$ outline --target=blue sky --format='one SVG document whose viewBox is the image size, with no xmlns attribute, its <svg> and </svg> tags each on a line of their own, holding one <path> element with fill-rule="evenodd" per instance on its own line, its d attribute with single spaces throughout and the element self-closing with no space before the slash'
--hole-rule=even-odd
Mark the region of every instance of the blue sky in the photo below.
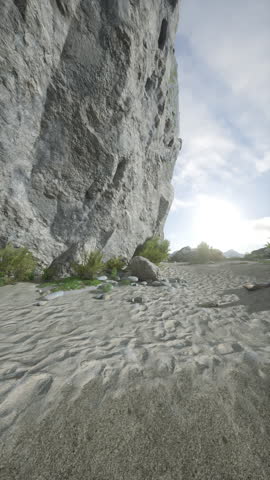
<svg viewBox="0 0 270 480">
<path fill-rule="evenodd" d="M 221 250 L 233 248 L 243 253 L 262 246 L 270 239 L 270 63 L 269 59 L 270 45 L 270 0 L 226 0 L 182 0 L 180 10 L 180 20 L 176 43 L 176 53 L 178 61 L 180 104 L 180 135 L 183 140 L 183 147 L 176 164 L 173 181 L 175 198 L 165 226 L 165 237 L 170 240 L 172 251 L 187 245 L 195 246 L 202 240 Z"/>
</svg>

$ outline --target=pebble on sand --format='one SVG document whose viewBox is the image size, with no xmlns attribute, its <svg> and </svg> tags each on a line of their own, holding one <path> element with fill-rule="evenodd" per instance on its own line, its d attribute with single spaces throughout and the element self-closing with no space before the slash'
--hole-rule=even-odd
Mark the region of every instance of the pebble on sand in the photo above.
<svg viewBox="0 0 270 480">
<path fill-rule="evenodd" d="M 134 276 L 128 276 L 128 280 L 130 280 L 132 282 L 138 282 L 139 281 L 138 277 Z"/>
<path fill-rule="evenodd" d="M 231 344 L 229 343 L 222 343 L 224 344 L 219 344 L 217 347 L 217 351 L 222 355 L 224 355 L 229 354 L 234 352 L 234 350 Z"/>
</svg>

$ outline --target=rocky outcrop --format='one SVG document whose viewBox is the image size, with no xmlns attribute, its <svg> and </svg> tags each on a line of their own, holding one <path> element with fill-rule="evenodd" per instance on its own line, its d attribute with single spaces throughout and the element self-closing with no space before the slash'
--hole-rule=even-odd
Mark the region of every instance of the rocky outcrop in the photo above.
<svg viewBox="0 0 270 480">
<path fill-rule="evenodd" d="M 1 0 L 0 9 L 0 86 L 1 90 L 0 119 L 0 244 L 26 245 L 46 265 L 58 258 L 72 258 L 82 249 L 103 249 L 105 258 L 114 255 L 124 255 L 130 258 L 137 246 L 153 235 L 161 233 L 172 199 L 171 179 L 180 144 L 178 138 L 178 102 L 177 69 L 174 53 L 174 43 L 178 20 L 179 0 L 41 0 Z"/>
<path fill-rule="evenodd" d="M 186 246 L 175 252 L 170 255 L 169 260 L 171 262 L 189 262 L 196 256 L 197 250 L 198 249 L 192 249 L 188 246 Z"/>
<path fill-rule="evenodd" d="M 260 258 L 264 259 L 265 258 L 270 258 L 270 247 L 266 246 L 268 247 L 264 247 L 253 251 L 249 254 L 245 256 L 248 258 L 249 257 Z"/>
</svg>

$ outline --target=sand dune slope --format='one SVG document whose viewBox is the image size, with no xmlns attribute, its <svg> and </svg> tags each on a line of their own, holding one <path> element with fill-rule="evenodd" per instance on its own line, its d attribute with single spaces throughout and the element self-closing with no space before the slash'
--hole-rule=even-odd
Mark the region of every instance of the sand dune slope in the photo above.
<svg viewBox="0 0 270 480">
<path fill-rule="evenodd" d="M 270 476 L 270 289 L 248 292 L 241 285 L 248 281 L 268 281 L 270 276 L 269 265 L 225 265 L 199 266 L 163 265 L 164 275 L 183 279 L 188 283 L 170 289 L 163 287 L 116 287 L 106 301 L 96 300 L 92 291 L 56 298 L 42 306 L 36 306 L 37 293 L 34 285 L 22 284 L 0 288 L 0 478 L 4 480 L 110 480 L 190 480 L 268 480 Z M 142 296 L 143 304 L 128 301 L 135 296 Z"/>
</svg>

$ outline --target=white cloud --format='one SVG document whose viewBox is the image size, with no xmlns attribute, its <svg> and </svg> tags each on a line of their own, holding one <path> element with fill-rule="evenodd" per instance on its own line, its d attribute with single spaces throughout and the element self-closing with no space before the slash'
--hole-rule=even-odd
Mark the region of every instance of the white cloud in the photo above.
<svg viewBox="0 0 270 480">
<path fill-rule="evenodd" d="M 257 160 L 256 163 L 256 168 L 259 173 L 264 173 L 270 170 L 270 152 L 268 153 L 266 153 L 263 158 Z"/>
<path fill-rule="evenodd" d="M 265 217 L 251 222 L 252 228 L 256 231 L 261 231 L 270 233 L 270 217 Z"/>
<path fill-rule="evenodd" d="M 172 212 L 174 212 L 182 208 L 190 208 L 194 206 L 194 202 L 192 201 L 186 200 L 182 200 L 178 198 L 175 197 L 172 204 L 171 209 Z"/>
<path fill-rule="evenodd" d="M 248 195 L 248 185 L 254 186 L 258 180 L 265 193 L 258 191 L 257 197 L 240 199 L 247 215 L 256 215 L 254 205 L 260 205 L 260 194 L 264 198 L 261 210 L 264 216 L 267 199 L 265 174 L 270 172 L 270 139 L 269 135 L 270 123 L 270 65 L 269 61 L 270 41 L 270 0 L 261 0 L 257 3 L 252 0 L 214 0 L 182 0 L 178 41 L 180 85 L 180 134 L 183 140 L 183 147 L 177 162 L 173 180 L 176 196 L 172 209 L 173 221 L 170 228 L 166 228 L 166 235 L 171 238 L 172 248 L 176 249 L 188 244 L 195 246 L 202 240 L 207 241 L 207 229 L 203 231 L 198 224 L 198 206 L 203 195 L 207 194 L 210 204 L 218 200 L 212 195 L 220 195 L 220 200 L 230 202 L 232 192 L 239 201 L 238 190 Z M 230 229 L 230 217 L 227 218 L 227 229 L 223 229 L 222 221 L 216 215 L 214 222 L 205 218 L 203 223 L 208 222 L 209 240 L 214 246 L 223 250 L 231 248 L 244 252 L 262 247 L 269 238 L 269 217 L 248 219 L 241 214 Z M 210 226 L 216 223 L 223 232 L 222 236 Z M 186 216 L 184 208 L 192 207 Z M 185 230 L 181 221 L 185 223 Z"/>
<path fill-rule="evenodd" d="M 204 169 L 203 176 L 206 182 L 213 170 L 219 169 L 218 175 L 227 177 L 230 172 L 232 163 L 237 163 L 243 174 L 242 182 L 245 182 L 245 171 L 251 172 L 254 177 L 270 170 L 269 161 L 270 143 L 269 138 L 270 116 L 270 65 L 269 60 L 270 40 L 269 26 L 270 20 L 270 5 L 268 0 L 253 1 L 249 0 L 228 1 L 218 0 L 205 0 L 203 4 L 194 0 L 183 0 L 182 4 L 180 28 L 181 38 L 187 41 L 191 51 L 187 51 L 184 58 L 179 57 L 180 69 L 180 87 L 181 133 L 183 140 L 183 163 L 188 171 L 182 171 L 180 178 L 187 176 L 197 179 Z"/>
</svg>

